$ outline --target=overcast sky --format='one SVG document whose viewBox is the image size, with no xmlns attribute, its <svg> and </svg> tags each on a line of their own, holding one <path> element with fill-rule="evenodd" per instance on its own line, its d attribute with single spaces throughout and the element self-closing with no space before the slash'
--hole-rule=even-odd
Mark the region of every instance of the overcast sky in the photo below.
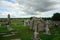
<svg viewBox="0 0 60 40">
<path fill-rule="evenodd" d="M 0 18 L 3 18 L 1 17 L 6 18 L 9 13 L 11 16 L 11 17 L 15 18 L 28 17 L 34 16 L 39 17 L 52 17 L 53 14 L 60 11 L 60 0 L 0 0 Z"/>
</svg>

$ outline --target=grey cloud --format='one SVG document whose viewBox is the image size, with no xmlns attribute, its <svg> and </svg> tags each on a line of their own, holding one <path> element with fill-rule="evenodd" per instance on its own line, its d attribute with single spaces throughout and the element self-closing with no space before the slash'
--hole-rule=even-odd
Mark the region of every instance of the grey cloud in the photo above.
<svg viewBox="0 0 60 40">
<path fill-rule="evenodd" d="M 53 5 L 60 4 L 58 2 L 50 1 L 50 0 L 18 0 L 18 1 L 16 0 L 19 4 L 26 5 L 25 7 L 28 7 L 28 9 L 24 10 L 26 12 L 30 14 L 33 14 L 34 15 L 34 14 L 36 15 L 35 13 L 36 11 L 39 11 L 39 12 L 45 12 L 46 11 L 54 10 L 55 8 L 52 9 L 52 7 Z M 33 11 L 28 11 L 31 6 L 33 8 Z M 51 8 L 49 8 L 51 6 Z M 57 8 L 56 9 L 57 9 Z"/>
</svg>

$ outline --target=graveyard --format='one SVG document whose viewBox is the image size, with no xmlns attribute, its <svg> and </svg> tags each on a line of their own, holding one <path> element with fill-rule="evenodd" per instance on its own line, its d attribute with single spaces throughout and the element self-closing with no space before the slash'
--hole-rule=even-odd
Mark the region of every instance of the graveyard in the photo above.
<svg viewBox="0 0 60 40">
<path fill-rule="evenodd" d="M 60 40 L 60 0 L 0 0 L 0 40 Z"/>
<path fill-rule="evenodd" d="M 11 20 L 10 27 L 14 30 L 12 31 L 16 34 L 15 35 L 11 35 L 10 34 L 13 34 L 11 33 L 10 33 L 6 27 L 6 24 L 5 26 L 6 22 L 0 22 L 2 24 L 0 28 L 0 40 L 16 40 L 14 39 L 19 40 L 33 40 L 33 37 L 34 33 L 31 29 L 30 31 L 30 26 L 29 25 L 25 26 L 24 25 L 24 18 L 11 18 Z M 42 30 L 40 33 L 39 31 L 39 35 L 38 35 L 41 40 L 60 40 L 60 25 L 59 28 L 55 28 L 53 25 L 51 28 L 50 26 L 50 31 L 51 35 L 43 34 Z M 4 35 L 10 35 L 8 36 L 4 36 Z M 5 19 L 5 18 L 1 18 L 4 19 Z M 56 32 L 56 36 L 55 34 Z M 6 19 L 7 19 L 8 18 L 6 18 Z"/>
</svg>

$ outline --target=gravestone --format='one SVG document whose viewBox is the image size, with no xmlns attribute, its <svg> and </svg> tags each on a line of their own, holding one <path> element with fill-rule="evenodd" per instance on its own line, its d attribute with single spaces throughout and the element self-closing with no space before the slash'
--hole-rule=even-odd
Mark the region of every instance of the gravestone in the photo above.
<svg viewBox="0 0 60 40">
<path fill-rule="evenodd" d="M 25 20 L 24 21 L 24 26 L 28 26 L 29 24 L 29 20 L 27 19 Z"/>
<path fill-rule="evenodd" d="M 37 21 L 37 18 L 34 17 L 32 18 L 33 24 L 32 26 L 35 27 L 31 29 L 34 29 L 33 40 L 41 40 L 39 37 L 38 26 L 39 25 Z"/>
<path fill-rule="evenodd" d="M 46 34 L 50 35 L 49 24 L 47 19 L 45 29 L 45 34 Z"/>
<path fill-rule="evenodd" d="M 10 26 L 10 22 L 11 24 L 10 19 L 10 14 L 8 14 L 7 23 L 6 25 L 8 30 L 11 31 L 12 30 Z"/>
<path fill-rule="evenodd" d="M 10 19 L 10 14 L 8 14 L 7 22 L 6 26 L 9 32 L 15 35 L 14 31 L 12 27 L 10 27 L 11 22 Z"/>
<path fill-rule="evenodd" d="M 34 30 L 35 24 L 38 23 L 39 23 L 38 27 L 38 31 L 44 31 L 45 27 L 43 26 L 45 26 L 44 22 L 45 24 L 44 20 L 40 19 L 36 18 L 38 19 L 31 19 L 30 22 L 30 29 L 33 30 Z M 35 20 L 37 21 L 34 21 Z"/>
<path fill-rule="evenodd" d="M 39 37 L 38 25 L 40 24 L 35 24 L 38 26 L 35 26 L 34 30 L 35 28 L 34 33 L 33 40 L 41 40 Z"/>
</svg>

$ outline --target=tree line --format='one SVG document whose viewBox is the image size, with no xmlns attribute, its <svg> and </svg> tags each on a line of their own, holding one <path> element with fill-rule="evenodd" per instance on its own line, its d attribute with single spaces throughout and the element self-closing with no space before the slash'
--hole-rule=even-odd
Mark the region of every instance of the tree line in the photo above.
<svg viewBox="0 0 60 40">
<path fill-rule="evenodd" d="M 51 20 L 56 21 L 60 21 L 60 13 L 54 13 L 52 17 L 46 18 L 42 18 L 45 20 Z"/>
</svg>

